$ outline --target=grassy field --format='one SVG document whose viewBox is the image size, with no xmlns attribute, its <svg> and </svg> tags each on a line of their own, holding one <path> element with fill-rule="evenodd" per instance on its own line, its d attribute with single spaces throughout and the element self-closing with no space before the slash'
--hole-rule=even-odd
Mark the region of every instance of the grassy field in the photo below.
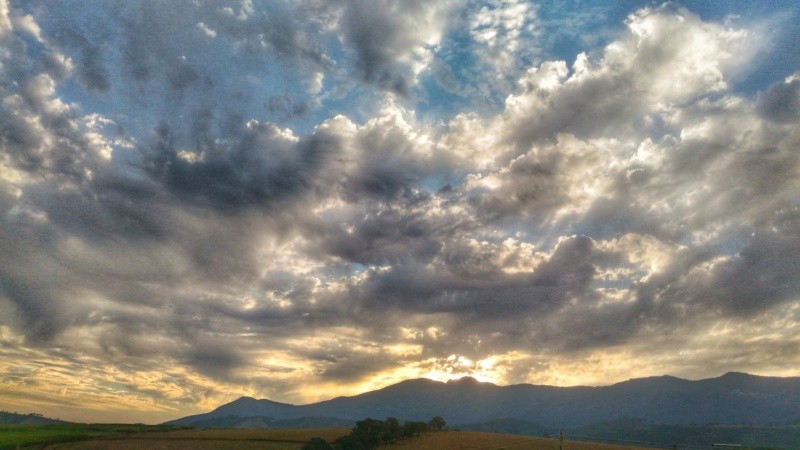
<svg viewBox="0 0 800 450">
<path fill-rule="evenodd" d="M 0 427 L 0 450 L 15 449 L 18 444 L 20 449 L 65 450 L 131 450 L 145 448 L 159 450 L 208 450 L 237 449 L 298 450 L 313 437 L 320 437 L 331 442 L 351 431 L 347 429 L 304 429 L 282 430 L 252 429 L 181 429 L 128 425 L 68 425 L 70 426 Z M 534 437 L 476 432 L 465 432 L 448 431 L 430 433 L 383 447 L 389 450 L 424 449 L 439 450 L 558 450 L 558 440 Z M 644 450 L 643 448 L 567 441 L 565 446 L 567 450 Z"/>
<path fill-rule="evenodd" d="M 330 442 L 349 433 L 351 429 L 289 429 L 285 430 L 251 429 L 189 429 L 99 437 L 88 441 L 59 443 L 45 447 L 46 450 L 109 450 L 114 449 L 131 450 L 144 448 L 162 450 L 183 450 L 196 449 L 200 450 L 235 449 L 298 450 L 313 437 L 320 437 Z"/>
<path fill-rule="evenodd" d="M 136 425 L 99 424 L 70 424 L 66 425 L 0 425 L 0 450 L 23 448 L 40 448 L 52 443 L 59 442 L 78 441 L 107 436 L 119 435 L 128 436 L 135 433 L 152 432 L 161 432 L 178 429 L 178 427 Z"/>
<path fill-rule="evenodd" d="M 422 436 L 402 441 L 385 447 L 389 450 L 408 450 L 419 449 L 442 450 L 558 450 L 559 444 L 557 439 L 549 439 L 537 437 L 476 432 L 455 431 L 425 433 Z M 639 447 L 633 447 L 572 441 L 566 440 L 565 445 L 565 450 L 652 450 Z"/>
</svg>

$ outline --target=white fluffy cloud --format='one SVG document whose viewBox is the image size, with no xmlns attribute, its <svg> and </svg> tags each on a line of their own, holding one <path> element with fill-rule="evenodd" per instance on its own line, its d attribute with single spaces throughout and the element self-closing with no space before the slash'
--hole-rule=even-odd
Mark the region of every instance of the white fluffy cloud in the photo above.
<svg viewBox="0 0 800 450">
<path fill-rule="evenodd" d="M 536 33 L 537 9 L 523 2 L 433 4 L 341 2 L 81 5 L 80 14 L 56 18 L 47 7 L 0 3 L 0 95 L 0 343 L 0 404 L 32 405 L 20 399 L 37 392 L 48 411 L 112 409 L 149 409 L 164 418 L 206 408 L 244 394 L 298 402 L 378 386 L 407 377 L 474 375 L 496 382 L 599 383 L 658 372 L 700 377 L 724 370 L 763 370 L 777 374 L 796 374 L 795 334 L 767 332 L 773 323 L 794 331 L 800 288 L 792 271 L 798 266 L 800 173 L 797 74 L 751 96 L 731 87 L 765 41 L 753 31 L 703 20 L 688 10 L 669 6 L 632 11 L 615 39 L 568 62 L 523 54 Z M 434 123 L 421 111 L 427 71 L 450 70 L 455 84 L 479 86 L 454 55 L 457 39 L 469 39 L 475 56 L 502 78 L 516 77 L 516 83 L 490 93 L 508 91 L 500 112 L 463 112 Z M 104 18 L 108 27 L 74 27 L 85 13 Z M 486 92 L 455 89 L 481 104 Z M 466 34 L 453 27 L 467 20 L 472 25 Z M 292 385 L 302 378 L 304 393 Z"/>
</svg>

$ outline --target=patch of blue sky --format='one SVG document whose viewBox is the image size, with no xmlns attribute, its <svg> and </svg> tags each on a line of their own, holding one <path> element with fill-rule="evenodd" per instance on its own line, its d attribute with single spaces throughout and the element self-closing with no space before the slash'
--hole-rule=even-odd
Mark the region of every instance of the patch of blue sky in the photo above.
<svg viewBox="0 0 800 450">
<path fill-rule="evenodd" d="M 14 87 L 19 88 L 18 84 L 24 79 L 28 77 L 36 74 L 35 72 L 38 68 L 37 60 L 38 62 L 46 51 L 46 47 L 32 36 L 26 33 L 17 33 L 17 37 L 21 39 L 25 46 L 26 53 L 29 55 L 30 61 L 25 67 L 12 66 L 9 68 L 3 67 L 4 70 L 20 70 L 25 73 L 14 74 L 18 79 L 13 81 Z M 4 85 L 0 88 L 7 89 L 11 87 Z"/>
<path fill-rule="evenodd" d="M 434 193 L 445 190 L 444 191 L 458 187 L 463 183 L 468 174 L 466 171 L 462 172 L 450 170 L 442 170 L 429 174 L 418 181 L 418 186 L 426 191 L 430 193 Z"/>
<path fill-rule="evenodd" d="M 445 123 L 450 119 L 460 113 L 469 111 L 474 113 L 476 105 L 468 98 L 457 94 L 457 91 L 445 87 L 440 79 L 433 73 L 428 73 L 421 77 L 418 88 L 419 94 L 414 96 L 416 101 L 415 103 L 418 119 L 426 123 Z"/>
<path fill-rule="evenodd" d="M 502 109 L 504 100 L 510 92 L 503 86 L 498 85 L 491 79 L 494 75 L 494 67 L 489 66 L 478 57 L 476 43 L 466 27 L 456 27 L 444 36 L 434 55 L 434 60 L 427 72 L 421 76 L 418 88 L 420 92 L 419 98 L 425 99 L 419 103 L 417 111 L 419 116 L 439 120 L 446 120 L 460 113 L 468 111 L 483 115 L 495 114 Z M 457 23 L 465 23 L 468 19 L 460 17 Z"/>
<path fill-rule="evenodd" d="M 539 19 L 539 25 L 543 30 L 539 44 L 542 49 L 542 60 L 564 60 L 570 67 L 579 53 L 585 52 L 589 53 L 600 50 L 626 28 L 624 23 L 628 15 L 640 7 L 654 3 L 643 1 L 573 0 L 545 0 L 537 2 L 537 15 Z"/>
</svg>

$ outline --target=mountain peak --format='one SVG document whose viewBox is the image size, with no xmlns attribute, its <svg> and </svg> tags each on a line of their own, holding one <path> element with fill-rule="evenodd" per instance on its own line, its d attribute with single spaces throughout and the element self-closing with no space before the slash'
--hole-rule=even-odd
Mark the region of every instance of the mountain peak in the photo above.
<svg viewBox="0 0 800 450">
<path fill-rule="evenodd" d="M 753 378 L 757 376 L 755 375 L 747 374 L 747 373 L 731 371 L 726 373 L 719 378 Z"/>
<path fill-rule="evenodd" d="M 446 382 L 449 386 L 451 384 L 464 385 L 477 385 L 482 384 L 480 381 L 473 377 L 469 376 L 465 376 L 458 379 L 451 379 Z"/>
</svg>

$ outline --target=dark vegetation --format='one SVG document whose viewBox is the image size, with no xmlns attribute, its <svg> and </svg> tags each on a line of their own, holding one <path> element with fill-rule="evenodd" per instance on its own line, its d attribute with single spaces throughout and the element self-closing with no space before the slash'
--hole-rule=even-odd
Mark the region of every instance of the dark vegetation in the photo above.
<svg viewBox="0 0 800 450">
<path fill-rule="evenodd" d="M 382 420 L 368 418 L 358 421 L 350 433 L 337 439 L 332 446 L 323 439 L 314 437 L 304 446 L 302 450 L 370 450 L 382 445 L 393 443 L 408 438 L 418 436 L 429 431 L 441 431 L 446 429 L 446 422 L 442 417 L 436 416 L 426 423 L 417 421 L 406 422 L 401 425 L 397 418 L 392 417 Z"/>
</svg>

